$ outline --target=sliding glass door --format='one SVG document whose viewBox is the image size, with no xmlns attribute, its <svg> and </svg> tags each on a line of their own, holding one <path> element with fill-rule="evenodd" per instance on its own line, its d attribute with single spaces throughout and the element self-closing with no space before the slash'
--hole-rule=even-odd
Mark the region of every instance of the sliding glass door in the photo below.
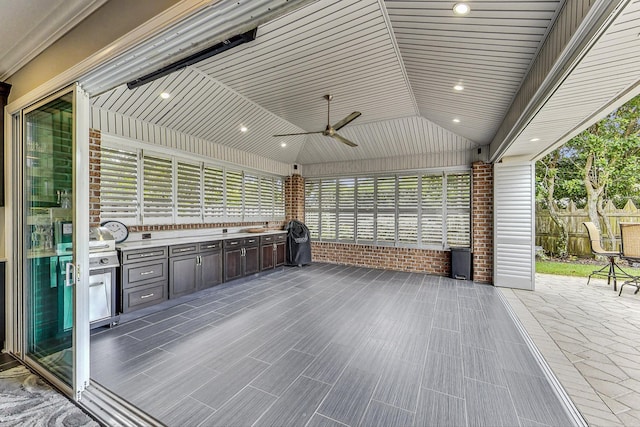
<svg viewBox="0 0 640 427">
<path fill-rule="evenodd" d="M 21 137 L 21 201 L 18 205 L 21 228 L 18 233 L 24 307 L 22 312 L 25 361 L 31 364 L 59 387 L 77 396 L 87 383 L 88 373 L 88 308 L 85 303 L 88 286 L 87 274 L 88 256 L 88 157 L 88 128 L 79 125 L 76 112 L 79 88 L 73 87 L 21 111 Z"/>
</svg>

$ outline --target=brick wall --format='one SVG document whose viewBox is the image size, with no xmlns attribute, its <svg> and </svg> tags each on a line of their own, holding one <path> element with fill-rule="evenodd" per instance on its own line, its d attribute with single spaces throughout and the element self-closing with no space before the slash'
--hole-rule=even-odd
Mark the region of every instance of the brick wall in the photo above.
<svg viewBox="0 0 640 427">
<path fill-rule="evenodd" d="M 304 187 L 304 178 L 298 174 L 293 174 L 285 179 L 285 213 L 286 221 L 296 220 L 304 222 L 304 208 L 305 204 Z"/>
<path fill-rule="evenodd" d="M 101 223 L 100 212 L 100 160 L 101 138 L 101 131 L 92 129 L 90 131 L 90 151 L 89 155 L 90 171 L 90 226 L 97 226 Z M 276 228 L 282 228 L 286 222 L 280 221 L 271 221 L 267 223 L 262 221 L 258 222 L 240 222 L 218 223 L 173 224 L 128 226 L 130 232 L 144 232 L 195 229 L 222 228 L 260 226 L 266 226 Z"/>
<path fill-rule="evenodd" d="M 313 261 L 373 268 L 412 272 L 428 273 L 443 276 L 450 276 L 450 252 L 433 250 L 374 246 L 338 243 L 320 242 L 312 242 L 312 253 Z"/>
<path fill-rule="evenodd" d="M 472 166 L 472 185 L 473 189 L 472 200 L 472 226 L 473 234 L 472 238 L 473 244 L 473 280 L 478 282 L 489 283 L 493 283 L 493 165 L 481 162 L 475 162 Z"/>
</svg>

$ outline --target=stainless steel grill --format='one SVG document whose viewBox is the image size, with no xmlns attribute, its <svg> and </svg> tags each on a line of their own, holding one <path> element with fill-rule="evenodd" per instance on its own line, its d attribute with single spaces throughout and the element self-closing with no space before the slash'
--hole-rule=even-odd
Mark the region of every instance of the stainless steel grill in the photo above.
<svg viewBox="0 0 640 427">
<path fill-rule="evenodd" d="M 119 265 L 118 257 L 115 245 L 115 240 L 109 230 L 103 227 L 95 227 L 90 230 L 89 253 L 89 304 L 91 328 L 107 325 L 111 326 L 117 324 L 120 318 L 116 314 L 116 269 Z"/>
<path fill-rule="evenodd" d="M 98 269 L 111 268 L 117 268 L 119 264 L 117 253 L 115 246 L 115 239 L 109 230 L 103 227 L 95 227 L 90 230 L 89 253 L 89 269 L 90 271 Z"/>
</svg>

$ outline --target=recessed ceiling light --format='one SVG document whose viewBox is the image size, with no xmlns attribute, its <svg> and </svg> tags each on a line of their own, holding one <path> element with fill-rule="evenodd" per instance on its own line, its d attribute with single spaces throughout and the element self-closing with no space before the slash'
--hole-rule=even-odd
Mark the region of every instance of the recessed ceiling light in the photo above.
<svg viewBox="0 0 640 427">
<path fill-rule="evenodd" d="M 242 131 L 243 133 L 248 131 L 248 128 L 245 126 L 241 126 L 240 129 L 241 133 Z"/>
<path fill-rule="evenodd" d="M 536 142 L 540 140 L 540 138 L 533 138 L 529 140 L 532 142 Z"/>
<path fill-rule="evenodd" d="M 457 91 L 461 91 L 464 90 L 464 86 L 462 84 L 458 84 L 454 86 L 453 89 Z"/>
<path fill-rule="evenodd" d="M 160 96 L 162 99 L 166 99 L 170 98 L 171 95 L 167 92 L 162 92 L 160 95 Z"/>
<path fill-rule="evenodd" d="M 283 148 L 287 146 L 288 145 L 284 142 L 282 142 L 281 144 L 281 148 L 282 146 Z"/>
<path fill-rule="evenodd" d="M 455 123 L 460 123 L 460 119 L 456 118 L 455 117 L 452 121 Z"/>
<path fill-rule="evenodd" d="M 462 16 L 467 15 L 470 11 L 470 7 L 468 4 L 464 3 L 456 3 L 453 7 L 453 11 L 454 15 Z"/>
</svg>

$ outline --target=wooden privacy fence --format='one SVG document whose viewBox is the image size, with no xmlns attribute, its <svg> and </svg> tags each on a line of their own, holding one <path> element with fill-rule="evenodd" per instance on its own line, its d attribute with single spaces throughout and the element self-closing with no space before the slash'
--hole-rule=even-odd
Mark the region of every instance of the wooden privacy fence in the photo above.
<svg viewBox="0 0 640 427">
<path fill-rule="evenodd" d="M 568 254 L 582 257 L 591 255 L 589 240 L 586 230 L 582 223 L 589 220 L 588 214 L 585 209 L 578 209 L 572 201 L 566 209 L 557 208 L 560 218 L 564 220 L 567 225 L 568 235 Z M 630 199 L 622 209 L 618 209 L 609 201 L 604 208 L 616 237 L 613 247 L 608 241 L 604 224 L 601 219 L 600 228 L 604 247 L 608 249 L 612 248 L 618 251 L 620 244 L 620 229 L 618 223 L 623 222 L 640 222 L 640 211 Z M 559 229 L 551 217 L 548 210 L 536 207 L 536 246 L 541 246 L 547 253 L 551 253 L 560 236 Z"/>
</svg>

